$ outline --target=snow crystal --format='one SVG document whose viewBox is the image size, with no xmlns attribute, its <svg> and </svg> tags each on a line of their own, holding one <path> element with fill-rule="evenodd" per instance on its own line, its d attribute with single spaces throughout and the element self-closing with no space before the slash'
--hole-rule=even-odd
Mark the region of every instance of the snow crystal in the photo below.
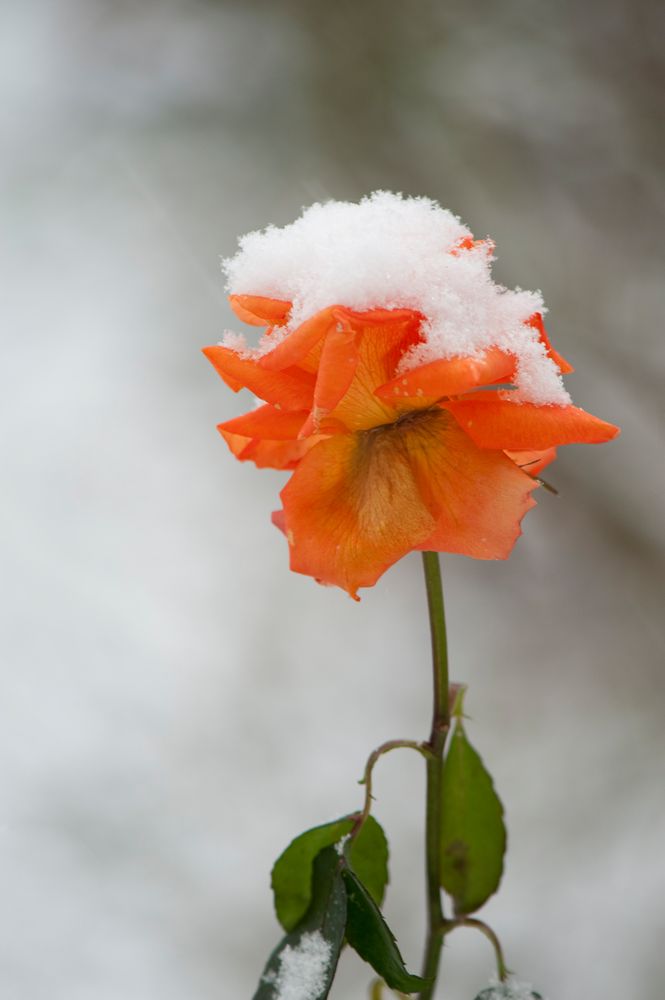
<svg viewBox="0 0 665 1000">
<path fill-rule="evenodd" d="M 296 948 L 286 945 L 279 956 L 280 967 L 273 982 L 275 991 L 273 1000 L 314 1000 L 323 991 L 330 963 L 332 948 L 319 931 L 304 933 Z"/>
<path fill-rule="evenodd" d="M 284 335 L 325 307 L 340 304 L 359 311 L 374 308 L 409 308 L 424 314 L 423 340 L 402 358 L 401 371 L 441 358 L 480 355 L 493 345 L 514 355 L 517 360 L 516 387 L 511 400 L 564 405 L 570 401 L 557 368 L 538 339 L 537 331 L 524 323 L 535 312 L 545 312 L 541 292 L 505 289 L 491 278 L 491 243 L 464 249 L 459 243 L 472 235 L 455 215 L 428 198 L 407 198 L 385 191 L 378 191 L 356 203 L 331 201 L 312 205 L 292 224 L 250 233 L 240 239 L 238 253 L 222 262 L 229 291 L 288 300 L 294 303 Z M 265 337 L 259 351 L 271 350 L 280 336 Z M 226 335 L 225 345 L 245 351 L 246 344 Z"/>
<path fill-rule="evenodd" d="M 347 833 L 338 840 L 334 846 L 337 853 L 340 857 L 344 856 L 345 847 L 350 838 L 350 833 Z"/>
<path fill-rule="evenodd" d="M 228 330 L 225 331 L 222 339 L 219 343 L 220 346 L 226 347 L 241 355 L 250 355 L 251 353 L 244 334 Z"/>
<path fill-rule="evenodd" d="M 518 981 L 514 977 L 510 977 L 506 982 L 499 981 L 495 976 L 490 981 L 490 988 L 483 991 L 481 995 L 484 1000 L 531 1000 L 538 995 L 534 990 L 532 984 Z"/>
</svg>

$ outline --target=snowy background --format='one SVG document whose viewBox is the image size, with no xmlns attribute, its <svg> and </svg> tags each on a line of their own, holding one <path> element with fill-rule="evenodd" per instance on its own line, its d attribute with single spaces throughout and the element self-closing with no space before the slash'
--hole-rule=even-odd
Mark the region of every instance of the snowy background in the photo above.
<svg viewBox="0 0 665 1000">
<path fill-rule="evenodd" d="M 563 496 L 541 495 L 511 562 L 495 565 L 444 557 L 454 678 L 469 682 L 470 735 L 493 769 L 509 818 L 510 846 L 503 889 L 485 911 L 504 941 L 510 966 L 556 1000 L 614 1000 L 661 995 L 665 923 L 665 726 L 663 351 L 660 251 L 663 231 L 662 32 L 655 0 L 455 2 L 269 0 L 133 2 L 129 0 L 6 0 L 0 5 L 1 249 L 3 489 L 0 498 L 2 597 L 0 1000 L 249 1000 L 264 958 L 279 936 L 267 887 L 271 861 L 295 833 L 359 806 L 358 778 L 369 750 L 386 738 L 425 736 L 429 717 L 428 642 L 419 558 L 412 555 L 363 595 L 362 604 L 288 572 L 285 541 L 268 522 L 283 476 L 234 463 L 214 427 L 248 406 L 228 392 L 198 351 L 231 323 L 218 268 L 219 255 L 233 253 L 237 233 L 295 218 L 303 204 L 327 197 L 356 199 L 377 186 L 434 197 L 499 246 L 496 279 L 544 292 L 553 342 L 579 369 L 568 381 L 576 403 L 624 428 L 611 445 L 565 449 L 550 475 Z M 376 814 L 390 832 L 394 856 L 388 913 L 409 964 L 418 967 L 422 934 L 422 762 L 404 750 L 378 765 Z M 459 930 L 447 950 L 441 1000 L 471 1000 L 492 969 L 486 940 Z M 345 955 L 333 998 L 363 999 L 370 970 Z"/>
</svg>

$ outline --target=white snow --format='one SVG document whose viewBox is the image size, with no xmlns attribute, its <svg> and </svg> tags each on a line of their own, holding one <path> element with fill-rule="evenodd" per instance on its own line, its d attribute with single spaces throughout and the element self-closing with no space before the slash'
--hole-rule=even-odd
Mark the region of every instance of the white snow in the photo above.
<svg viewBox="0 0 665 1000">
<path fill-rule="evenodd" d="M 484 1000 L 532 1000 L 534 993 L 534 988 L 531 983 L 517 981 L 514 977 L 510 977 L 507 981 L 502 983 L 494 976 L 490 981 L 490 991 L 483 991 Z"/>
<path fill-rule="evenodd" d="M 524 323 L 535 312 L 546 312 L 540 292 L 507 289 L 491 280 L 492 247 L 458 248 L 459 240 L 472 235 L 456 216 L 428 198 L 409 198 L 379 190 L 357 203 L 332 201 L 312 205 L 292 224 L 249 233 L 240 239 L 238 253 L 222 262 L 229 292 L 290 300 L 294 305 L 285 329 L 263 339 L 257 353 L 269 351 L 281 338 L 324 307 L 340 304 L 359 311 L 377 307 L 414 309 L 424 314 L 423 341 L 402 358 L 400 372 L 437 359 L 481 355 L 491 345 L 513 354 L 517 358 L 516 390 L 510 393 L 511 400 L 564 405 L 571 401 L 554 362 L 549 358 L 534 329 Z M 242 337 L 228 332 L 223 344 L 240 353 L 252 353 Z"/>
<path fill-rule="evenodd" d="M 297 947 L 286 945 L 279 956 L 280 968 L 273 981 L 275 991 L 273 1000 L 315 1000 L 323 990 L 331 959 L 331 946 L 323 937 L 319 931 L 304 933 Z"/>
<path fill-rule="evenodd" d="M 244 334 L 235 332 L 230 330 L 225 332 L 220 345 L 227 347 L 232 350 L 241 355 L 246 354 L 247 344 Z"/>
<path fill-rule="evenodd" d="M 335 845 L 335 849 L 338 855 L 341 857 L 344 855 L 345 847 L 350 838 L 350 833 L 347 833 L 338 840 Z"/>
</svg>

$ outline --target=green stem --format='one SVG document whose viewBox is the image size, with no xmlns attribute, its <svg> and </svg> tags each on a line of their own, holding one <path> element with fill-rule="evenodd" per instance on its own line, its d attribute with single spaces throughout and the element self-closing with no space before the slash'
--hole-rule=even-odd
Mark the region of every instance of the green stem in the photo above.
<svg viewBox="0 0 665 1000">
<path fill-rule="evenodd" d="M 359 833 L 371 812 L 372 794 L 372 782 L 373 768 L 381 756 L 395 749 L 402 748 L 408 748 L 416 750 L 428 759 L 430 755 L 429 745 L 406 739 L 389 741 L 382 744 L 371 753 L 366 764 L 363 778 L 361 782 L 365 787 L 365 798 L 363 810 L 357 816 L 349 836 L 354 839 Z"/>
<path fill-rule="evenodd" d="M 423 557 L 432 644 L 433 682 L 433 710 L 431 734 L 428 745 L 431 754 L 427 763 L 426 817 L 426 859 L 428 934 L 422 974 L 430 982 L 420 994 L 420 1000 L 430 1000 L 434 996 L 444 935 L 447 927 L 442 906 L 440 881 L 441 808 L 444 747 L 450 722 L 447 640 L 441 576 L 438 553 L 424 552 Z"/>
<path fill-rule="evenodd" d="M 492 945 L 494 949 L 496 958 L 498 979 L 503 982 L 508 978 L 509 971 L 506 965 L 501 945 L 497 936 L 490 926 L 478 919 L 469 917 L 462 917 L 450 922 L 450 928 L 461 927 L 466 927 L 475 928 L 485 935 Z"/>
</svg>

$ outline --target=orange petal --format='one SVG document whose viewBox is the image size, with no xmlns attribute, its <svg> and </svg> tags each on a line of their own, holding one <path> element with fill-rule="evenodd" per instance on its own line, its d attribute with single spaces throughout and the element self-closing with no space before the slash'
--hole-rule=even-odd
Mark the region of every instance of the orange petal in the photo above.
<svg viewBox="0 0 665 1000">
<path fill-rule="evenodd" d="M 472 236 L 461 238 L 449 252 L 452 256 L 460 256 L 460 250 L 472 250 L 478 247 L 485 247 L 487 254 L 492 254 L 495 248 L 494 242 L 490 239 L 474 240 Z"/>
<path fill-rule="evenodd" d="M 267 371 L 253 358 L 244 358 L 236 352 L 223 346 L 212 346 L 202 349 L 204 353 L 227 384 L 235 391 L 244 386 L 269 403 L 276 404 L 287 410 L 297 410 L 308 409 L 312 406 L 315 380 L 314 376 L 297 368 L 290 368 L 277 372 Z"/>
<path fill-rule="evenodd" d="M 490 395 L 480 392 L 477 397 L 441 404 L 454 415 L 459 424 L 479 447 L 512 451 L 544 450 L 553 446 L 574 443 L 600 443 L 610 440 L 619 434 L 618 428 L 572 405 L 562 406 L 512 402 L 496 398 L 482 398 Z"/>
<path fill-rule="evenodd" d="M 562 374 L 566 374 L 574 372 L 574 367 L 560 354 L 553 348 L 543 322 L 542 313 L 536 312 L 525 322 L 538 331 L 540 340 L 545 347 L 548 355 L 555 363 Z"/>
<path fill-rule="evenodd" d="M 481 559 L 502 559 L 507 558 L 521 532 L 520 523 L 523 516 L 536 503 L 530 495 L 538 484 L 501 452 L 487 451 L 477 448 L 444 411 L 437 410 L 424 414 L 409 433 L 409 450 L 412 465 L 421 496 L 436 521 L 433 533 L 416 547 L 422 550 L 453 552 Z"/>
<path fill-rule="evenodd" d="M 304 322 L 293 331 L 289 333 L 269 352 L 261 358 L 261 366 L 266 369 L 273 370 L 281 370 L 287 367 L 300 364 L 334 324 L 334 307 L 329 307 L 319 312 Z"/>
<path fill-rule="evenodd" d="M 533 503 L 530 494 L 537 484 L 501 452 L 487 452 L 476 447 L 447 413 L 439 409 L 411 413 L 391 425 L 330 438 L 317 445 L 305 456 L 282 493 L 284 521 L 291 552 L 291 569 L 342 587 L 355 597 L 358 587 L 372 585 L 387 568 L 412 549 L 439 549 L 486 559 L 507 557 L 518 535 L 520 518 Z"/>
<path fill-rule="evenodd" d="M 232 433 L 226 430 L 223 425 L 219 425 L 219 430 L 234 456 L 241 461 L 253 461 L 258 468 L 294 469 L 309 447 L 309 443 L 304 441 L 267 441 Z"/>
<path fill-rule="evenodd" d="M 350 430 L 360 430 L 392 422 L 395 418 L 398 408 L 405 405 L 400 401 L 379 399 L 374 390 L 391 378 L 405 350 L 418 341 L 421 317 L 411 310 L 373 310 L 363 314 L 355 314 L 348 310 L 340 310 L 338 315 L 343 315 L 344 322 L 349 324 L 357 330 L 357 362 L 353 378 L 342 398 L 330 413 L 333 420 L 340 422 Z"/>
<path fill-rule="evenodd" d="M 416 310 L 396 308 L 392 309 L 382 307 L 360 311 L 353 310 L 344 306 L 336 306 L 335 310 L 338 317 L 343 319 L 360 331 L 368 327 L 393 325 L 402 326 L 414 326 L 419 327 L 425 317 Z"/>
<path fill-rule="evenodd" d="M 452 256 L 459 256 L 460 250 L 469 250 L 473 249 L 475 242 L 472 236 L 460 238 L 449 252 Z"/>
<path fill-rule="evenodd" d="M 275 441 L 280 440 L 293 440 L 297 439 L 302 426 L 308 416 L 308 411 L 285 411 L 268 404 L 241 416 L 237 417 L 218 425 L 219 432 Z"/>
<path fill-rule="evenodd" d="M 262 327 L 284 325 L 292 308 L 292 302 L 254 295 L 239 295 L 231 294 L 228 301 L 236 315 L 246 324 Z"/>
<path fill-rule="evenodd" d="M 280 509 L 279 511 L 274 511 L 271 516 L 271 521 L 282 533 L 286 534 L 286 529 L 284 515 L 284 511 Z"/>
<path fill-rule="evenodd" d="M 430 401 L 466 392 L 478 386 L 505 381 L 511 377 L 514 371 L 515 363 L 513 357 L 495 348 L 491 348 L 478 358 L 464 357 L 437 360 L 407 371 L 386 383 L 376 390 L 376 395 L 383 399 L 396 401 L 402 398 L 415 398 L 420 397 Z"/>
<path fill-rule="evenodd" d="M 320 582 L 340 586 L 355 597 L 360 586 L 372 586 L 385 570 L 432 532 L 436 522 L 422 502 L 410 466 L 406 451 L 384 446 L 385 435 L 368 433 L 335 436 L 319 443 L 303 458 L 281 495 L 284 507 L 284 524 L 290 548 L 291 570 L 315 577 Z"/>
<path fill-rule="evenodd" d="M 223 429 L 223 425 L 218 425 L 217 428 L 227 444 L 232 454 L 241 461 L 245 460 L 243 454 L 252 439 L 246 436 L 238 435 L 230 433 Z"/>
<path fill-rule="evenodd" d="M 506 454 L 515 464 L 530 476 L 536 476 L 547 466 L 557 458 L 557 449 L 553 447 L 541 451 L 507 451 Z"/>
<path fill-rule="evenodd" d="M 314 396 L 314 408 L 311 416 L 314 431 L 318 429 L 321 420 L 329 414 L 340 401 L 352 382 L 359 360 L 356 331 L 350 327 L 339 322 L 327 334 L 324 341 L 319 364 Z"/>
</svg>

